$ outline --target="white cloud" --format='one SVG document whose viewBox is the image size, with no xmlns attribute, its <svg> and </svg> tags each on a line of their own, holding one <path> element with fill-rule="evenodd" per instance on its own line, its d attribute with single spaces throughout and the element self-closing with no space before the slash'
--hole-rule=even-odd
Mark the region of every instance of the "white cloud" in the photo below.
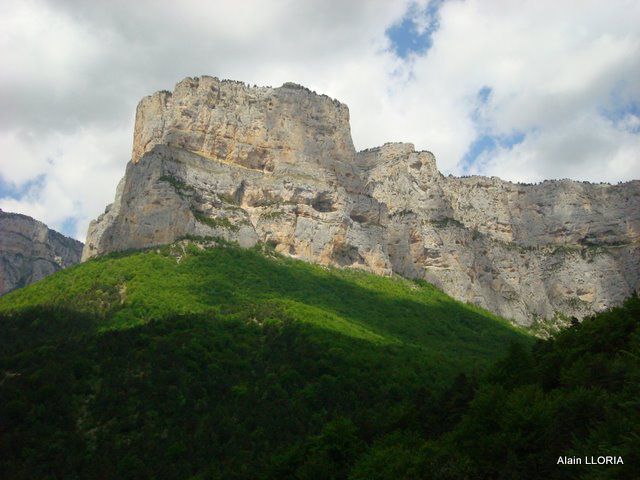
<svg viewBox="0 0 640 480">
<path fill-rule="evenodd" d="M 501 148 L 490 154 L 482 154 L 472 172 L 498 176 L 509 180 L 518 181 L 524 178 L 531 182 L 541 181 L 549 177 L 550 170 L 556 178 L 576 178 L 579 171 L 579 178 L 594 182 L 616 182 L 621 178 L 637 178 L 640 171 L 640 163 L 637 156 L 640 151 L 640 136 L 621 129 L 605 119 L 595 115 L 587 115 L 573 120 L 556 130 L 540 130 L 525 138 L 523 142 L 510 149 Z"/>
<path fill-rule="evenodd" d="M 15 185 L 26 187 L 26 192 L 18 199 L 8 197 L 0 198 L 0 206 L 3 210 L 24 213 L 44 222 L 55 229 L 61 230 L 67 220 L 72 219 L 76 222 L 75 230 L 69 233 L 82 241 L 85 237 L 89 221 L 97 216 L 113 198 L 117 181 L 122 177 L 130 148 L 122 139 L 130 135 L 131 124 L 112 130 L 90 128 L 80 128 L 72 134 L 51 133 L 39 138 L 22 138 L 14 132 L 0 133 L 0 147 L 2 154 L 0 165 L 2 174 L 13 181 Z M 35 178 L 43 179 L 30 187 L 27 182 Z"/>
<path fill-rule="evenodd" d="M 422 100 L 415 102 L 416 109 L 427 107 L 428 116 L 420 122 L 418 112 L 412 112 L 412 121 L 425 126 L 434 118 L 443 123 L 441 134 L 432 139 L 425 135 L 416 137 L 416 144 L 435 149 L 440 164 L 453 173 L 460 170 L 459 161 L 478 131 L 483 129 L 497 136 L 511 135 L 515 130 L 528 134 L 525 143 L 510 151 L 500 151 L 498 155 L 475 168 L 478 173 L 501 174 L 510 170 L 510 178 L 527 181 L 548 177 L 563 177 L 616 180 L 632 178 L 640 169 L 640 154 L 629 155 L 629 145 L 638 142 L 633 136 L 623 136 L 600 118 L 598 111 L 610 104 L 612 94 L 639 99 L 638 83 L 628 79 L 640 78 L 640 4 L 632 2 L 520 2 L 452 1 L 444 4 L 440 11 L 440 28 L 433 36 L 433 48 L 415 62 L 412 96 Z M 474 124 L 471 115 L 475 93 L 485 86 L 491 87 L 492 92 L 480 125 Z M 602 148 L 587 156 L 583 145 L 592 134 L 594 143 Z M 532 155 L 530 168 L 520 169 L 524 148 Z M 597 126 L 598 131 L 577 129 Z M 563 147 L 551 148 L 550 144 L 559 144 Z M 589 164 L 588 169 L 574 167 Z M 628 163 L 620 166 L 621 157 Z M 588 117 L 590 122 L 579 120 Z"/>
<path fill-rule="evenodd" d="M 526 134 L 522 143 L 481 155 L 471 171 L 525 181 L 562 177 L 615 181 L 637 177 L 640 170 L 637 110 L 608 118 L 602 112 L 614 112 L 640 98 L 640 3 L 634 0 L 598 1 L 446 1 L 441 5 L 431 47 L 425 54 L 401 59 L 393 54 L 384 32 L 408 11 L 415 12 L 417 29 L 423 32 L 434 20 L 433 11 L 424 14 L 425 0 L 410 10 L 410 1 L 392 2 L 381 0 L 304 2 L 289 0 L 228 2 L 190 1 L 84 2 L 76 0 L 7 0 L 0 5 L 0 49 L 3 53 L 3 68 L 0 72 L 0 176 L 17 187 L 44 174 L 44 180 L 19 199 L 2 198 L 0 207 L 30 214 L 59 228 L 69 216 L 78 219 L 77 237 L 82 237 L 88 219 L 97 216 L 112 198 L 130 151 L 132 117 L 138 99 L 157 90 L 168 89 L 185 76 L 208 74 L 264 85 L 278 85 L 290 80 L 339 99 L 350 106 L 354 142 L 359 149 L 391 141 L 409 141 L 434 152 L 444 173 L 462 173 L 461 160 L 478 134 L 509 135 L 516 131 Z M 475 116 L 478 91 L 485 86 L 492 90 L 480 117 Z"/>
</svg>

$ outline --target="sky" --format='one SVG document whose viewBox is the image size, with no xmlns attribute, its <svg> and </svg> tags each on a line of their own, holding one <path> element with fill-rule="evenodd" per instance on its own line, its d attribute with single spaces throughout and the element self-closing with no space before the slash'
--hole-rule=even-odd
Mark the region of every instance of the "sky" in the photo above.
<svg viewBox="0 0 640 480">
<path fill-rule="evenodd" d="M 448 175 L 494 175 L 511 181 L 532 182 L 561 178 L 612 183 L 640 178 L 640 1 L 636 0 L 534 0 L 441 0 L 399 1 L 377 0 L 327 0 L 157 1 L 1 0 L 0 17 L 0 209 L 27 214 L 68 235 L 84 240 L 89 221 L 98 216 L 113 199 L 116 186 L 130 158 L 135 107 L 143 96 L 172 87 L 186 76 L 209 75 L 276 87 L 290 80 L 349 105 L 353 140 L 358 150 L 393 141 L 405 141 L 435 153 L 439 170 Z"/>
</svg>

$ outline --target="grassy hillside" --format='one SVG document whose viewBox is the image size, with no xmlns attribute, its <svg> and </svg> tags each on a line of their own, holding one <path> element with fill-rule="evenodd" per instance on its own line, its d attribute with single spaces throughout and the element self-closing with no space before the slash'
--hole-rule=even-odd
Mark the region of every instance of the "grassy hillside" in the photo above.
<svg viewBox="0 0 640 480">
<path fill-rule="evenodd" d="M 592 318 L 548 341 L 537 341 L 484 311 L 455 301 L 427 284 L 351 271 L 329 269 L 275 256 L 264 250 L 241 250 L 234 247 L 203 249 L 198 244 L 186 242 L 172 246 L 99 258 L 64 271 L 0 299 L 0 479 L 84 478 L 283 479 L 633 478 L 638 430 L 640 301 L 632 298 L 626 307 Z M 625 465 L 595 470 L 557 468 L 557 455 L 625 455 Z"/>
<path fill-rule="evenodd" d="M 333 334 L 365 341 L 374 346 L 395 346 L 419 351 L 423 361 L 438 367 L 438 374 L 444 374 L 484 365 L 504 352 L 511 341 L 532 341 L 529 337 L 503 320 L 483 310 L 456 301 L 427 283 L 382 277 L 361 272 L 322 267 L 270 254 L 262 250 L 243 250 L 229 245 L 224 248 L 202 249 L 195 243 L 182 242 L 176 245 L 135 253 L 106 256 L 63 271 L 31 286 L 0 298 L 0 314 L 38 307 L 57 307 L 85 314 L 95 320 L 95 328 L 100 331 L 133 327 L 149 321 L 174 315 L 205 314 L 220 319 L 254 322 L 259 325 L 288 318 Z"/>
<path fill-rule="evenodd" d="M 346 478 L 356 459 L 376 437 L 420 422 L 424 403 L 436 402 L 459 372 L 478 372 L 506 351 L 511 341 L 532 344 L 532 339 L 487 312 L 456 302 L 430 285 L 346 270 L 328 269 L 258 251 L 231 247 L 203 249 L 197 244 L 185 242 L 169 247 L 100 258 L 69 269 L 0 299 L 0 366 L 4 376 L 0 382 L 2 431 L 0 466 L 10 478 Z"/>
</svg>

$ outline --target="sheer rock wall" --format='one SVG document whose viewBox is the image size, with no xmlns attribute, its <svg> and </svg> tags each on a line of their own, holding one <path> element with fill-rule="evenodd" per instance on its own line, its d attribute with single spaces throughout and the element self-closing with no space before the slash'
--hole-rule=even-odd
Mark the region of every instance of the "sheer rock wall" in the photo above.
<svg viewBox="0 0 640 480">
<path fill-rule="evenodd" d="M 159 92 L 142 100 L 137 108 L 132 159 L 117 190 L 115 201 L 89 228 L 83 259 L 107 252 L 169 243 L 189 235 L 222 237 L 248 247 L 260 242 L 270 242 L 278 252 L 320 264 L 360 268 L 382 275 L 396 274 L 428 280 L 459 300 L 471 302 L 521 324 L 562 315 L 581 317 L 620 303 L 640 287 L 640 180 L 614 185 L 569 181 L 548 181 L 535 185 L 516 184 L 493 177 L 444 177 L 437 169 L 433 154 L 415 151 L 412 144 L 394 143 L 356 153 L 351 139 L 348 108 L 337 101 L 290 83 L 279 88 L 249 87 L 242 83 L 203 77 L 182 80 L 172 92 Z"/>
</svg>

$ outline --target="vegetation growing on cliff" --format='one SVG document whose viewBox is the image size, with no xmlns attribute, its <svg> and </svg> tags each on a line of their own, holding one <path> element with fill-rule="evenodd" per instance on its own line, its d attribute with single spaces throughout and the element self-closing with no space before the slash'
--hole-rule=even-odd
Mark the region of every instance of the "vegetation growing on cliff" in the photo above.
<svg viewBox="0 0 640 480">
<path fill-rule="evenodd" d="M 192 212 L 196 220 L 201 223 L 209 226 L 213 228 L 221 228 L 233 231 L 239 231 L 239 226 L 231 222 L 228 218 L 224 217 L 211 217 L 204 214 L 192 208 Z"/>
</svg>

